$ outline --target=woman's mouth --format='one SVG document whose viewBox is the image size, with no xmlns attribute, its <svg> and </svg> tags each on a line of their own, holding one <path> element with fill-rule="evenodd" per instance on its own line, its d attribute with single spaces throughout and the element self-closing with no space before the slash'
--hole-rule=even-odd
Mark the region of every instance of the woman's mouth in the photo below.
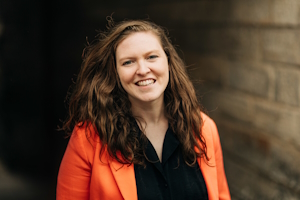
<svg viewBox="0 0 300 200">
<path fill-rule="evenodd" d="M 149 80 L 145 80 L 139 81 L 137 82 L 136 85 L 141 86 L 147 86 L 152 84 L 156 82 L 155 81 L 154 79 L 147 79 Z"/>
</svg>

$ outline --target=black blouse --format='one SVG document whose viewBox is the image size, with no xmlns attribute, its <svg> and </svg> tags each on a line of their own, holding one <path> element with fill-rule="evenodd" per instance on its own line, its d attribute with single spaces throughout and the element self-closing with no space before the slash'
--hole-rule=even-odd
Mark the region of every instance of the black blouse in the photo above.
<svg viewBox="0 0 300 200">
<path fill-rule="evenodd" d="M 198 164 L 192 167 L 188 166 L 184 161 L 179 142 L 172 130 L 169 128 L 166 133 L 163 145 L 162 162 L 160 162 L 156 152 L 150 141 L 148 141 L 145 151 L 146 156 L 149 158 L 145 160 L 146 167 L 138 165 L 134 165 L 135 176 L 136 180 L 138 199 L 145 200 L 189 200 L 200 199 L 207 200 L 208 196 L 205 182 Z"/>
</svg>

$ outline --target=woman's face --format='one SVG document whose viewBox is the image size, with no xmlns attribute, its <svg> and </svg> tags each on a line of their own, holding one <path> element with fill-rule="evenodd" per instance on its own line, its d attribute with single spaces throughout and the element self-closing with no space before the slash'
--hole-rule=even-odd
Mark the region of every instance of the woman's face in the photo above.
<svg viewBox="0 0 300 200">
<path fill-rule="evenodd" d="M 116 53 L 116 57 L 117 71 L 122 85 L 127 93 L 132 104 L 138 103 L 153 102 L 157 101 L 163 103 L 164 93 L 165 90 L 169 81 L 169 71 L 168 60 L 166 55 L 157 36 L 150 31 L 145 32 L 140 32 L 132 33 L 127 37 L 117 46 Z"/>
</svg>

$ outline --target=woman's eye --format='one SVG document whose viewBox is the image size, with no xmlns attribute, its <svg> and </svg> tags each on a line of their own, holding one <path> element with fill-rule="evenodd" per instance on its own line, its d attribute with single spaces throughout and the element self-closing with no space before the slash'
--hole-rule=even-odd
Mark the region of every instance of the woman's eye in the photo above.
<svg viewBox="0 0 300 200">
<path fill-rule="evenodd" d="M 130 60 L 126 61 L 121 65 L 125 66 L 123 65 L 128 65 L 132 63 L 132 61 Z"/>
<path fill-rule="evenodd" d="M 157 55 L 151 55 L 147 58 L 150 59 L 154 59 L 158 57 Z"/>
</svg>

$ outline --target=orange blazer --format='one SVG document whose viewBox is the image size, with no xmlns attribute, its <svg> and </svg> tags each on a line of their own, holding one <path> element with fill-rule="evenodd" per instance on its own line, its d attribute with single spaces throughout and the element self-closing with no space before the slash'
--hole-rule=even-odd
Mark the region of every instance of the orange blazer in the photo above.
<svg viewBox="0 0 300 200">
<path fill-rule="evenodd" d="M 137 200 L 137 191 L 134 170 L 134 166 L 123 165 L 110 157 L 105 151 L 101 157 L 102 163 L 100 160 L 100 140 L 98 136 L 91 126 L 86 133 L 86 127 L 80 128 L 76 126 L 73 132 L 62 160 L 58 175 L 56 196 L 58 200 L 117 200 L 121 199 L 130 200 Z M 224 171 L 222 151 L 217 128 L 213 120 L 204 114 L 202 114 L 203 122 L 202 132 L 206 141 L 208 157 L 210 158 L 208 166 L 202 158 L 198 158 L 198 163 L 203 175 L 206 184 L 209 200 L 215 200 L 219 199 L 226 200 L 231 199 Z"/>
</svg>

